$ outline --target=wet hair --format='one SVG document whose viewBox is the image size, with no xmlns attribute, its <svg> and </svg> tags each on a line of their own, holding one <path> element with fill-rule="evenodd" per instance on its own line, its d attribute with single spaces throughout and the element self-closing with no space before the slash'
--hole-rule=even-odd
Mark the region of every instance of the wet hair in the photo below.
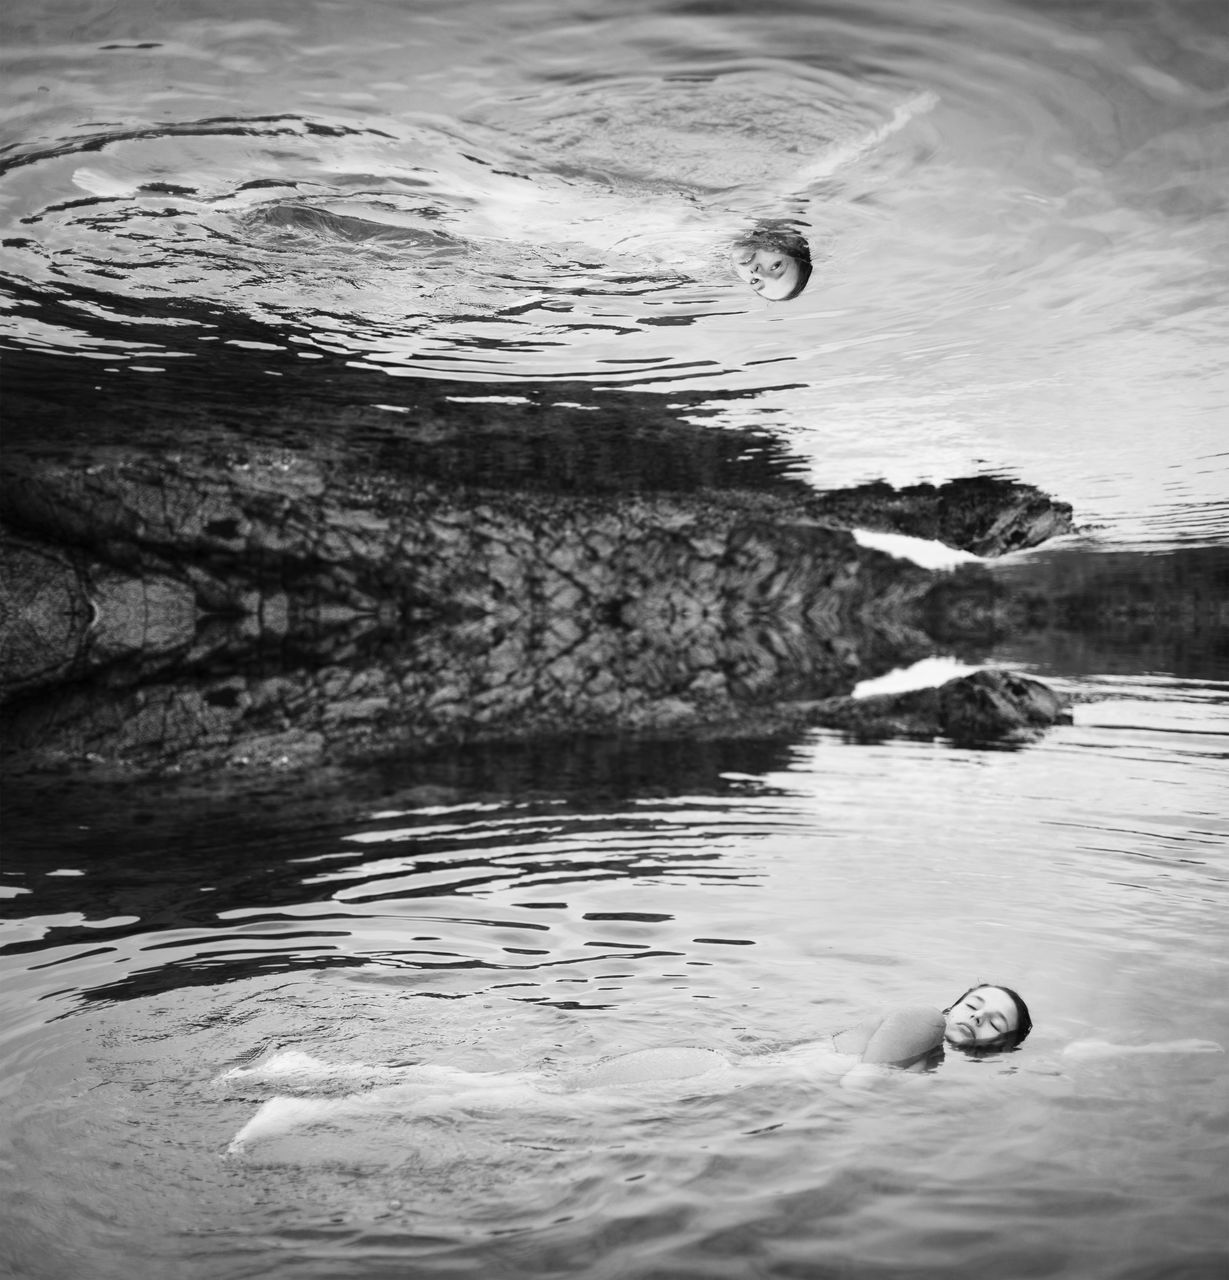
<svg viewBox="0 0 1229 1280">
<path fill-rule="evenodd" d="M 779 299 L 764 299 L 771 302 L 782 302 L 791 300 L 799 296 L 808 285 L 813 269 L 810 248 L 806 238 L 786 224 L 762 223 L 751 233 L 739 239 L 738 243 L 752 245 L 757 248 L 777 251 L 794 259 L 798 265 L 798 282 L 790 293 Z"/>
<path fill-rule="evenodd" d="M 1014 1051 L 1026 1039 L 1032 1029 L 1031 1015 L 1025 1002 L 1015 990 L 1000 983 L 990 982 L 979 982 L 964 992 L 943 1011 L 944 1015 L 969 995 L 981 989 L 994 988 L 1002 991 L 1012 1000 L 1017 1016 L 1017 1028 L 991 1041 L 967 1046 L 951 1046 L 976 1056 L 994 1053 Z"/>
</svg>

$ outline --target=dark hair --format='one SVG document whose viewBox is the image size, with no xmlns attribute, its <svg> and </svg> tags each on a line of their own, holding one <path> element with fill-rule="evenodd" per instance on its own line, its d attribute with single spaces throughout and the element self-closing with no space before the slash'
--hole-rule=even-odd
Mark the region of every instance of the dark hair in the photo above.
<svg viewBox="0 0 1229 1280">
<path fill-rule="evenodd" d="M 988 982 L 979 982 L 964 992 L 943 1011 L 946 1014 L 969 995 L 979 990 L 991 987 L 1003 991 L 1013 1002 L 1017 1015 L 1017 1026 L 1015 1030 L 1006 1033 L 995 1040 L 976 1045 L 966 1046 L 952 1046 L 977 1055 L 1012 1051 L 1020 1046 L 1032 1030 L 1031 1015 L 1025 1002 L 1015 990 L 1000 983 Z"/>
<path fill-rule="evenodd" d="M 749 234 L 739 239 L 738 243 L 751 244 L 758 248 L 774 250 L 785 254 L 797 262 L 799 270 L 797 284 L 790 293 L 779 299 L 766 299 L 767 301 L 780 302 L 792 300 L 801 294 L 808 284 L 813 270 L 810 248 L 806 238 L 785 223 L 761 223 Z"/>
</svg>

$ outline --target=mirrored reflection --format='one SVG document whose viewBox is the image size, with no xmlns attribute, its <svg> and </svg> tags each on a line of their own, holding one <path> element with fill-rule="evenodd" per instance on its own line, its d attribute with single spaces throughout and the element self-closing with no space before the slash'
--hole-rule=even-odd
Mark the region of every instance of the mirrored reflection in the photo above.
<svg viewBox="0 0 1229 1280">
<path fill-rule="evenodd" d="M 44 764 L 92 759 L 151 772 L 244 764 L 279 767 L 434 748 L 454 741 L 592 731 L 645 731 L 809 721 L 815 700 L 848 698 L 857 682 L 925 656 L 980 586 L 939 596 L 937 574 L 858 543 L 853 525 L 938 536 L 985 555 L 1034 544 L 1069 528 L 1070 509 L 1025 485 L 976 479 L 898 491 L 887 486 L 818 494 L 779 469 L 769 442 L 703 428 L 631 398 L 605 423 L 582 405 L 470 406 L 471 397 L 451 395 L 399 432 L 397 415 L 385 415 L 384 432 L 354 432 L 368 417 L 306 404 L 294 448 L 263 421 L 249 437 L 244 414 L 209 446 L 158 447 L 160 400 L 143 407 L 155 420 L 139 444 L 138 405 L 125 402 L 131 444 L 118 448 L 29 433 L 0 476 L 9 530 L 3 598 L 33 604 L 6 612 L 6 748 Z M 869 732 L 943 734 L 950 714 L 918 703 L 898 725 L 841 704 L 826 722 Z M 957 736 L 999 738 L 1054 721 L 1023 685 L 1005 698 L 1024 718 L 1000 729 L 963 722 Z M 497 443 L 522 457 L 493 485 L 487 455 Z M 644 469 L 611 466 L 609 454 L 636 441 Z"/>
<path fill-rule="evenodd" d="M 248 12 L 199 0 L 6 0 L 0 83 L 0 263 L 6 440 L 0 475 L 0 645 L 3 820 L 0 1147 L 0 1273 L 19 1275 L 571 1275 L 852 1274 L 1170 1276 L 1175 1266 L 1223 1271 L 1223 1054 L 1156 1059 L 1157 1045 L 1229 1045 L 1223 979 L 1226 523 L 1223 439 L 1226 32 L 1219 6 L 1179 0 L 963 0 L 755 6 L 743 0 L 423 0 L 396 6 L 262 0 Z M 616 1115 L 382 1117 L 348 1135 L 294 1134 L 288 1177 L 218 1159 L 253 1109 L 210 1083 L 276 1045 L 338 1067 L 415 1061 L 492 1074 L 570 1066 L 674 1039 L 734 1058 L 837 1029 L 876 1005 L 952 999 L 956 978 L 1016 984 L 1038 1016 L 1023 1053 L 978 1065 L 957 1054 L 916 1093 L 851 1103 L 809 1080 Z M 873 553 L 866 526 L 996 557 L 1061 537 L 1059 548 L 948 572 Z"/>
<path fill-rule="evenodd" d="M 742 71 L 677 85 L 661 78 L 551 91 L 545 120 L 520 103 L 486 104 L 453 121 L 433 116 L 371 117 L 369 124 L 290 113 L 177 118 L 139 128 L 80 126 L 15 144 L 0 162 L 0 189 L 11 212 L 0 249 L 0 270 L 38 300 L 3 322 L 13 342 L 131 359 L 154 353 L 137 333 L 97 338 L 89 319 L 123 323 L 133 300 L 213 306 L 221 313 L 272 322 L 318 347 L 364 357 L 386 368 L 436 371 L 440 362 L 492 376 L 512 349 L 535 353 L 534 375 L 665 372 L 722 374 L 742 363 L 738 348 L 713 337 L 663 357 L 657 324 L 709 328 L 746 311 L 739 279 L 768 302 L 797 296 L 806 282 L 811 201 L 834 173 L 858 167 L 933 104 L 933 95 L 918 95 L 901 107 L 902 94 L 843 79 L 831 84 L 799 70 L 783 80 Z M 75 314 L 50 315 L 66 287 L 82 299 Z M 731 245 L 757 245 L 765 255 L 740 264 L 730 257 Z M 902 144 L 899 164 L 909 167 L 910 147 Z"/>
<path fill-rule="evenodd" d="M 731 248 L 731 261 L 738 276 L 762 297 L 770 301 L 789 301 L 799 296 L 808 285 L 812 274 L 811 248 L 803 236 L 795 232 L 764 226 L 737 240 Z"/>
</svg>

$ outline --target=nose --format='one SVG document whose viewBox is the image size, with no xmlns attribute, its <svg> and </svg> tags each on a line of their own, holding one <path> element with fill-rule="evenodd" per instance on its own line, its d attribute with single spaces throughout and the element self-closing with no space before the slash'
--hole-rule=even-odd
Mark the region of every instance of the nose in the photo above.
<svg viewBox="0 0 1229 1280">
<path fill-rule="evenodd" d="M 979 1027 L 984 1022 L 984 1010 L 977 1010 L 971 1012 L 969 1020 L 972 1026 Z"/>
</svg>

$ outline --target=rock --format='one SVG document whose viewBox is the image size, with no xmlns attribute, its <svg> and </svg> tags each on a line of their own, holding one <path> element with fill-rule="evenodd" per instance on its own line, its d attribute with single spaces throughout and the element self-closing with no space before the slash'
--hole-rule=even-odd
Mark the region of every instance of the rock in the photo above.
<svg viewBox="0 0 1229 1280">
<path fill-rule="evenodd" d="M 938 687 L 860 698 L 845 697 L 823 701 L 812 708 L 808 718 L 812 724 L 841 729 L 863 740 L 899 736 L 927 738 L 944 737 L 961 744 L 1022 743 L 1036 740 L 1047 728 L 1069 718 L 1066 702 L 1045 684 L 1007 671 L 988 669 L 952 680 Z"/>
<path fill-rule="evenodd" d="M 996 557 L 1021 548 L 1031 547 L 1072 530 L 1072 510 L 1069 504 L 1058 502 L 1033 486 L 991 477 L 970 477 L 953 480 L 938 486 L 925 484 L 896 489 L 882 482 L 821 494 L 806 504 L 811 512 L 847 528 L 858 527 L 881 532 L 892 532 L 933 540 L 983 556 Z"/>
<path fill-rule="evenodd" d="M 0 679 L 5 692 L 12 693 L 69 678 L 85 644 L 92 611 L 86 586 L 71 557 L 65 551 L 0 532 Z"/>
<path fill-rule="evenodd" d="M 983 547 L 1033 537 L 1060 508 L 1024 486 L 978 480 L 896 493 L 872 486 L 849 497 L 808 495 L 800 487 L 611 493 L 476 487 L 405 474 L 353 453 L 330 461 L 281 448 L 205 451 L 80 448 L 75 455 L 6 457 L 0 477 L 0 515 L 16 530 L 0 581 L 0 653 L 7 655 L 2 694 L 20 694 L 5 716 L 6 749 L 37 765 L 97 760 L 140 773 L 360 759 L 463 741 L 577 732 L 633 733 L 770 723 L 849 692 L 857 681 L 931 652 L 939 576 L 859 545 L 837 521 L 856 512 L 860 523 L 938 529 Z M 995 740 L 1025 732 L 1021 691 L 980 685 L 946 697 L 829 710 L 855 732 L 937 734 L 965 740 Z M 979 587 L 969 577 L 959 599 L 977 598 Z"/>
</svg>

